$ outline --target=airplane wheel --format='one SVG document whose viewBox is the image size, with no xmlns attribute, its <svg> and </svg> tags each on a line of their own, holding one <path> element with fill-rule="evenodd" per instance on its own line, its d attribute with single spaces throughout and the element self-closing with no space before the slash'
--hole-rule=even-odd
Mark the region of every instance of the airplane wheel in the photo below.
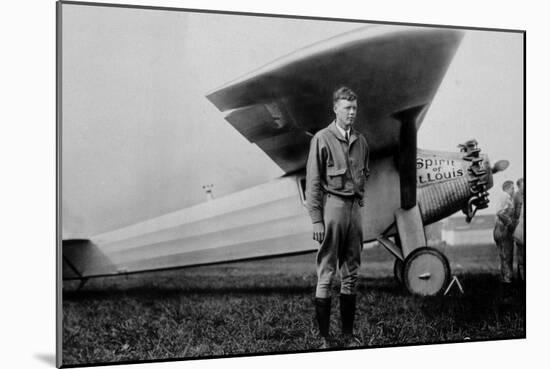
<svg viewBox="0 0 550 369">
<path fill-rule="evenodd" d="M 422 247 L 416 249 L 409 254 L 405 260 L 403 270 L 404 281 L 406 287 L 411 293 L 423 296 L 431 296 L 439 294 L 445 289 L 449 282 L 450 278 L 450 268 L 448 260 L 440 251 L 430 247 Z"/>
<path fill-rule="evenodd" d="M 403 272 L 404 264 L 402 260 L 398 258 L 396 258 L 394 263 L 394 267 L 393 269 L 396 280 L 401 284 L 403 283 Z"/>
</svg>

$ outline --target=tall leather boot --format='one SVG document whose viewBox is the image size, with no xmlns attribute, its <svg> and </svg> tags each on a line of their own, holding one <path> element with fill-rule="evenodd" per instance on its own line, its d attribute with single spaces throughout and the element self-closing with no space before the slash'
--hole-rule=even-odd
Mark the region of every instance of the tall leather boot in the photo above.
<svg viewBox="0 0 550 369">
<path fill-rule="evenodd" d="M 340 294 L 340 308 L 342 328 L 342 333 L 344 337 L 346 347 L 357 347 L 361 345 L 361 343 L 359 339 L 353 335 L 353 329 L 356 307 L 356 294 Z"/>
<path fill-rule="evenodd" d="M 329 340 L 330 313 L 331 311 L 331 298 L 319 298 L 315 297 L 315 303 L 316 319 L 318 324 L 319 332 L 323 341 L 323 342 L 320 348 L 325 349 L 330 347 Z"/>
</svg>

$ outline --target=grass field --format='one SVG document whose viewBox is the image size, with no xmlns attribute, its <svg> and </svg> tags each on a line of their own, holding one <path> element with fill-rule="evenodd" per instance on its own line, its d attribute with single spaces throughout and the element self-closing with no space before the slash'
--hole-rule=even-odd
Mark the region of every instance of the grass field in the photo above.
<svg viewBox="0 0 550 369">
<path fill-rule="evenodd" d="M 82 290 L 76 290 L 77 282 L 65 282 L 63 288 L 63 364 L 67 365 L 129 361 L 314 350 L 320 344 L 313 319 L 312 299 L 315 282 L 314 254 L 265 260 L 90 280 Z M 443 250 L 449 258 L 453 273 L 459 277 L 466 292 L 461 296 L 456 289 L 450 295 L 427 298 L 411 296 L 393 279 L 393 259 L 379 246 L 364 250 L 358 299 L 356 330 L 366 347 L 511 338 L 525 338 L 525 298 L 519 285 L 508 291 L 502 291 L 498 278 L 498 260 L 494 244 L 464 247 L 447 247 Z M 331 328 L 335 334 L 339 331 L 338 304 L 334 298 Z"/>
</svg>

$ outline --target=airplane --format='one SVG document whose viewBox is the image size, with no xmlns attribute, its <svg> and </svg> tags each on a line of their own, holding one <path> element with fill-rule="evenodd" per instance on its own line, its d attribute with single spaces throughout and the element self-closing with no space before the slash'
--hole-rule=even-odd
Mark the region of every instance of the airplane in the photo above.
<svg viewBox="0 0 550 369">
<path fill-rule="evenodd" d="M 262 150 L 284 171 L 284 175 L 270 182 L 118 229 L 84 238 L 62 240 L 62 280 L 81 280 L 81 287 L 90 278 L 256 259 L 314 252 L 319 246 L 312 238 L 312 224 L 306 209 L 305 168 L 311 137 L 333 120 L 331 93 L 342 84 L 357 92 L 359 107 L 354 128 L 364 134 L 370 147 L 370 176 L 366 184 L 365 205 L 362 209 L 364 242 L 378 241 L 395 257 L 394 275 L 411 293 L 423 296 L 440 294 L 450 282 L 451 272 L 447 257 L 437 249 L 428 247 L 424 227 L 462 210 L 469 222 L 478 210 L 488 207 L 488 190 L 493 186 L 493 174 L 505 170 L 509 163 L 501 159 L 493 167 L 474 139 L 459 145 L 460 151 L 447 152 L 417 149 L 417 133 L 451 61 L 463 37 L 463 31 L 423 27 L 391 27 L 369 26 L 340 35 L 294 52 L 208 93 L 206 97 L 237 131 Z"/>
</svg>

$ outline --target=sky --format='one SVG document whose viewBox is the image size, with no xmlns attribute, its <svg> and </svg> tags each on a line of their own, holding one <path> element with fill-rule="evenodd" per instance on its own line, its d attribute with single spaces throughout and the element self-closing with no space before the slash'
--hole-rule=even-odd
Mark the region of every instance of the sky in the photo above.
<svg viewBox="0 0 550 369">
<path fill-rule="evenodd" d="M 63 237 L 87 237 L 190 206 L 206 199 L 202 186 L 213 183 L 215 198 L 279 177 L 283 173 L 259 148 L 251 144 L 223 119 L 223 115 L 205 97 L 210 91 L 283 55 L 335 35 L 365 26 L 361 23 L 334 22 L 226 15 L 64 5 L 62 43 L 62 191 Z M 523 173 L 523 35 L 516 33 L 467 31 L 419 132 L 418 147 L 426 149 L 455 151 L 457 144 L 471 138 L 477 139 L 483 152 L 489 154 L 492 161 L 506 159 L 512 162 L 508 170 L 495 178 L 496 189 L 504 179 L 517 179 Z"/>
</svg>

